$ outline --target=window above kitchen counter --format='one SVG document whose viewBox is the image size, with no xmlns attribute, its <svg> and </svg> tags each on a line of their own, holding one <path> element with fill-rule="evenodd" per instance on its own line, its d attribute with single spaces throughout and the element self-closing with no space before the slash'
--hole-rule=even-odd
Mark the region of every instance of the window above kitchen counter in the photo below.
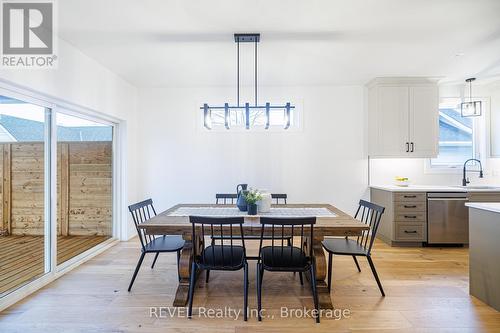
<svg viewBox="0 0 500 333">
<path fill-rule="evenodd" d="M 460 110 L 461 99 L 455 97 L 447 98 L 440 98 L 439 111 L 439 139 L 438 144 L 439 148 L 438 157 L 426 160 L 426 171 L 430 173 L 437 172 L 455 172 L 462 169 L 464 161 L 471 158 L 475 158 L 479 159 L 485 155 L 486 138 L 485 127 L 485 115 L 478 117 L 462 117 Z M 490 105 L 487 98 L 480 98 L 486 111 Z"/>
</svg>

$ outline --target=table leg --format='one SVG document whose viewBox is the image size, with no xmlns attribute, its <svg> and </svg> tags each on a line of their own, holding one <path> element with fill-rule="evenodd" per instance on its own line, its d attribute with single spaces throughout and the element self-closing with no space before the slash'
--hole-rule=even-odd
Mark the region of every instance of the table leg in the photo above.
<svg viewBox="0 0 500 333">
<path fill-rule="evenodd" d="M 313 250 L 313 255 L 315 256 L 316 264 L 316 281 L 319 304 L 320 309 L 333 309 L 333 306 L 329 290 L 326 282 L 325 281 L 327 270 L 327 262 L 325 254 L 321 244 L 323 237 L 315 237 L 312 242 L 312 245 L 309 237 L 305 241 L 305 248 L 307 252 L 311 243 Z M 307 277 L 310 275 L 306 274 L 304 275 Z"/>
<path fill-rule="evenodd" d="M 190 280 L 191 269 L 191 265 L 193 258 L 193 246 L 200 246 L 199 244 L 201 240 L 197 239 L 193 242 L 190 235 L 184 238 L 186 243 L 181 251 L 179 262 L 179 282 L 173 303 L 173 306 L 178 307 L 183 307 L 187 305 L 188 299 L 188 295 Z"/>
</svg>

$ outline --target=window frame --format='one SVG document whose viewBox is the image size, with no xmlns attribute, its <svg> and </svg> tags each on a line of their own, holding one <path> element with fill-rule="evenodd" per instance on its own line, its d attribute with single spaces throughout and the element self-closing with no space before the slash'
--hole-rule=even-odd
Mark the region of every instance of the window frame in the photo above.
<svg viewBox="0 0 500 333">
<path fill-rule="evenodd" d="M 487 144 L 488 140 L 488 127 L 490 104 L 489 98 L 485 97 L 475 97 L 475 99 L 480 100 L 483 104 L 483 113 L 481 117 L 474 118 L 473 125 L 473 133 L 472 137 L 473 143 L 473 155 L 471 158 L 481 159 L 482 157 L 486 157 Z M 424 161 L 424 174 L 460 174 L 462 171 L 463 164 L 433 165 L 431 161 L 434 158 L 426 158 Z M 461 97 L 453 96 L 439 97 L 439 104 L 448 99 L 461 99 Z M 438 155 L 439 153 L 439 144 L 438 146 Z M 474 161 L 472 165 L 476 164 Z"/>
</svg>

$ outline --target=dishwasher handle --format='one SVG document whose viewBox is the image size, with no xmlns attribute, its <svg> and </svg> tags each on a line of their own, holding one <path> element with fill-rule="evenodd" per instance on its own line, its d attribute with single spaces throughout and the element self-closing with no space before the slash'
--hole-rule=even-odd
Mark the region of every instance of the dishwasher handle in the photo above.
<svg viewBox="0 0 500 333">
<path fill-rule="evenodd" d="M 428 201 L 469 201 L 469 199 L 467 198 L 427 198 Z"/>
</svg>

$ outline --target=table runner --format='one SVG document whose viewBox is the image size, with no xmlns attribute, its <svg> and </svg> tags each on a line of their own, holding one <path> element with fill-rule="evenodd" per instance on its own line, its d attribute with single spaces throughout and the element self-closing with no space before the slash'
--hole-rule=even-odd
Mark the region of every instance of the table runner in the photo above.
<svg viewBox="0 0 500 333">
<path fill-rule="evenodd" d="M 320 207 L 277 207 L 273 207 L 269 213 L 260 213 L 254 217 L 264 216 L 269 217 L 306 217 L 310 216 L 321 217 L 336 217 L 337 215 L 326 208 Z M 247 212 L 241 212 L 237 207 L 180 207 L 169 213 L 168 216 L 187 216 L 191 215 L 206 216 L 216 216 L 220 217 L 235 216 L 248 216 Z"/>
</svg>

